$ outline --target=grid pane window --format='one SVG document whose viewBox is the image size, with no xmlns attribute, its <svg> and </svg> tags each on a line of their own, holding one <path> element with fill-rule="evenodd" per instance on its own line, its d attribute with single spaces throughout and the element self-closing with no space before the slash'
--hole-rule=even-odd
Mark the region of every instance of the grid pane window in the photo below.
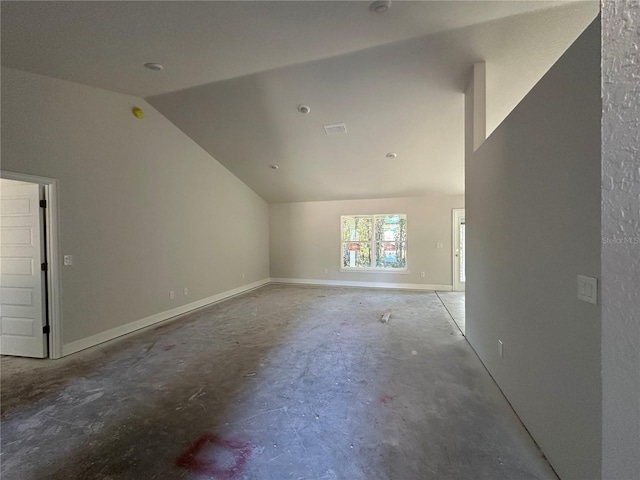
<svg viewBox="0 0 640 480">
<path fill-rule="evenodd" d="M 343 216 L 341 221 L 342 257 L 342 269 L 368 269 L 381 270 L 406 269 L 407 263 L 407 239 L 406 214 L 393 214 L 391 215 Z"/>
</svg>

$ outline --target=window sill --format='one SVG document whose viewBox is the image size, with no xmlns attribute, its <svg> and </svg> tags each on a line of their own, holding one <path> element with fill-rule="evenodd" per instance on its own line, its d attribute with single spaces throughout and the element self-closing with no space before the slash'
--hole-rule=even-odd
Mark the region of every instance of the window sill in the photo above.
<svg viewBox="0 0 640 480">
<path fill-rule="evenodd" d="M 408 274 L 411 272 L 407 269 L 393 269 L 371 268 L 340 268 L 340 273 L 361 273 L 384 274 Z"/>
</svg>

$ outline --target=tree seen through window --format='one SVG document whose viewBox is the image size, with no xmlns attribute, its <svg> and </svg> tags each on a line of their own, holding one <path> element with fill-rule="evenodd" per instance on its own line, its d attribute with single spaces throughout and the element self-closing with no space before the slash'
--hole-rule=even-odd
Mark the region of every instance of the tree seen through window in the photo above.
<svg viewBox="0 0 640 480">
<path fill-rule="evenodd" d="M 385 215 L 357 215 L 341 217 L 342 257 L 342 269 L 375 269 L 379 270 L 396 269 L 406 269 L 407 243 L 407 219 L 405 214 L 390 214 Z"/>
</svg>

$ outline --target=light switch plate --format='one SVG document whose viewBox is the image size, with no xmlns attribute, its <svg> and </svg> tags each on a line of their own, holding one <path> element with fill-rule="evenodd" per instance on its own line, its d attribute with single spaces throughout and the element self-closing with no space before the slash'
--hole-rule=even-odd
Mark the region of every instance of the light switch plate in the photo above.
<svg viewBox="0 0 640 480">
<path fill-rule="evenodd" d="M 598 283 L 597 278 L 580 275 L 577 275 L 577 295 L 580 300 L 597 305 L 598 301 Z"/>
</svg>

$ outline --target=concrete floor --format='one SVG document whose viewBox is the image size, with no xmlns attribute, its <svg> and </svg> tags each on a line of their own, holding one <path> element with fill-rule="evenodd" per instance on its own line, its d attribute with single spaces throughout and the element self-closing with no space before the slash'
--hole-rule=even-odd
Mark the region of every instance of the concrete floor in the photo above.
<svg viewBox="0 0 640 480">
<path fill-rule="evenodd" d="M 438 291 L 437 294 L 440 299 L 458 327 L 463 334 L 465 333 L 465 292 L 442 292 Z"/>
<path fill-rule="evenodd" d="M 220 480 L 247 479 L 443 480 L 452 479 L 556 479 L 552 471 L 456 327 L 435 293 L 271 285 L 150 329 L 58 361 L 2 358 L 2 399 L 1 479 L 216 479 Z M 392 314 L 389 323 L 380 323 L 380 315 L 389 309 Z"/>
</svg>

